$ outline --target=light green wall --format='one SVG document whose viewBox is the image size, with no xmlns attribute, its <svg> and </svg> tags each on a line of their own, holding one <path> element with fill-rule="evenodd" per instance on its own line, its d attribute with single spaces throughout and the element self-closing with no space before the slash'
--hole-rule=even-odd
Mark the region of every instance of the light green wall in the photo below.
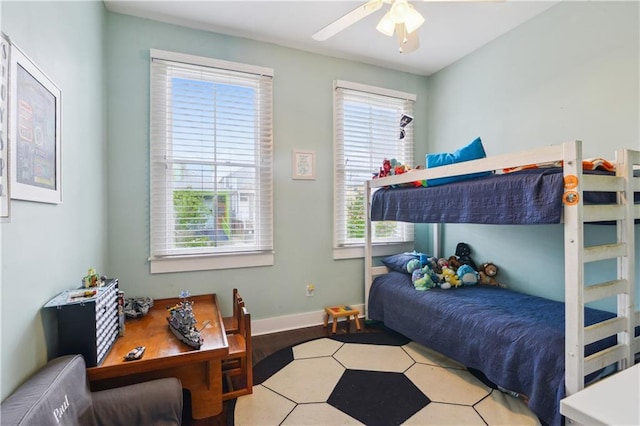
<svg viewBox="0 0 640 426">
<path fill-rule="evenodd" d="M 46 338 L 51 338 L 50 321 L 41 315 L 40 308 L 61 290 L 79 285 L 88 267 L 92 266 L 102 273 L 106 265 L 106 213 L 106 144 L 105 71 L 103 56 L 105 11 L 102 2 L 14 2 L 2 0 L 2 29 L 62 90 L 62 157 L 63 205 L 53 205 L 13 200 L 11 204 L 11 222 L 2 224 L 1 342 L 0 347 L 1 382 L 0 397 L 4 398 L 33 371 L 47 361 Z"/>
<path fill-rule="evenodd" d="M 428 132 L 427 145 L 432 152 L 446 151 L 481 136 L 489 156 L 577 139 L 582 140 L 584 156 L 613 158 L 615 150 L 625 147 L 640 149 L 640 67 L 639 2 L 563 2 L 539 16 L 429 78 Z M 448 225 L 444 230 L 446 255 L 453 254 L 458 241 L 468 242 L 475 252 L 472 257 L 478 262 L 492 260 L 501 267 L 502 279 L 515 288 L 562 300 L 564 271 L 562 226 L 510 226 Z M 609 241 L 616 236 L 610 227 L 588 226 L 588 244 Z M 601 275 L 603 264 L 596 264 L 586 270 L 590 281 L 611 275 Z"/>
<path fill-rule="evenodd" d="M 109 269 L 120 278 L 121 286 L 130 295 L 148 295 L 154 297 L 174 297 L 185 287 L 195 294 L 216 292 L 225 310 L 230 310 L 232 288 L 237 287 L 251 308 L 253 320 L 298 313 L 318 311 L 328 304 L 363 302 L 363 260 L 332 260 L 333 167 L 332 150 L 332 84 L 336 78 L 418 94 L 414 114 L 419 118 L 426 115 L 426 78 L 344 60 L 339 60 L 259 42 L 184 28 L 118 14 L 109 14 L 107 22 L 108 46 L 107 51 L 109 148 L 108 152 L 109 230 Z M 149 274 L 148 202 L 149 48 L 173 51 L 274 68 L 273 101 L 274 123 L 274 210 L 275 266 L 267 267 L 153 275 Z M 291 180 L 291 149 L 316 151 L 317 179 L 313 181 Z M 415 140 L 425 140 L 426 122 L 418 118 L 415 125 Z M 306 283 L 315 283 L 315 297 L 306 297 Z"/>
</svg>

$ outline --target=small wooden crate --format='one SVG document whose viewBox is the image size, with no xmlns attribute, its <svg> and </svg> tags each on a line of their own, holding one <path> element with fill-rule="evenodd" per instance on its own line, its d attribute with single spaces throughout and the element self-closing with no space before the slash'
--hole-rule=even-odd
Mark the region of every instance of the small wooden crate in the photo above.
<svg viewBox="0 0 640 426">
<path fill-rule="evenodd" d="M 332 333 L 336 334 L 337 319 L 341 317 L 346 317 L 348 322 L 353 315 L 357 330 L 360 330 L 359 311 L 347 305 L 339 305 L 335 306 L 325 307 L 324 324 L 325 329 L 328 325 L 329 317 L 332 316 L 333 318 Z"/>
</svg>

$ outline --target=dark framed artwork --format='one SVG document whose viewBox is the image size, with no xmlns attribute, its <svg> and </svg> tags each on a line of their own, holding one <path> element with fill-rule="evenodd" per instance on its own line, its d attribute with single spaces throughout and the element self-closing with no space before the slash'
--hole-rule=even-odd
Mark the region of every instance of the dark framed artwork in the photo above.
<svg viewBox="0 0 640 426">
<path fill-rule="evenodd" d="M 14 43 L 11 50 L 10 129 L 10 176 L 11 198 L 38 202 L 58 204 L 62 202 L 61 159 L 61 91 Z"/>
</svg>

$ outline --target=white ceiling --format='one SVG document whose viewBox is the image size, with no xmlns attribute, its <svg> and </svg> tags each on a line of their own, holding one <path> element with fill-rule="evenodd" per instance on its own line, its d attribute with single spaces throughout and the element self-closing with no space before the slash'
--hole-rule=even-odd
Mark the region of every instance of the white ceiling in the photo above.
<svg viewBox="0 0 640 426">
<path fill-rule="evenodd" d="M 158 0 L 128 1 L 104 0 L 107 9 L 113 12 L 136 16 L 208 31 L 247 38 L 326 55 L 358 61 L 422 75 L 429 75 L 443 68 L 487 43 L 555 5 L 558 1 L 533 1 L 511 0 L 499 1 L 411 0 L 414 6 L 427 20 L 419 29 L 420 47 L 416 52 L 399 54 L 395 37 L 388 37 L 378 32 L 374 27 L 390 6 L 385 4 L 382 8 L 326 41 L 320 42 L 312 39 L 312 34 L 365 2 L 328 0 L 322 1 L 217 1 L 178 1 Z"/>
</svg>

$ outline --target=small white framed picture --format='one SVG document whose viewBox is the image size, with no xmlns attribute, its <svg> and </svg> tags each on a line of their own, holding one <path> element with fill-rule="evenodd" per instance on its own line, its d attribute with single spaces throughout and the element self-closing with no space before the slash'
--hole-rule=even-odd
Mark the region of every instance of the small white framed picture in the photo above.
<svg viewBox="0 0 640 426">
<path fill-rule="evenodd" d="M 292 179 L 311 180 L 315 180 L 316 176 L 316 172 L 315 151 L 310 151 L 292 150 Z"/>
</svg>

